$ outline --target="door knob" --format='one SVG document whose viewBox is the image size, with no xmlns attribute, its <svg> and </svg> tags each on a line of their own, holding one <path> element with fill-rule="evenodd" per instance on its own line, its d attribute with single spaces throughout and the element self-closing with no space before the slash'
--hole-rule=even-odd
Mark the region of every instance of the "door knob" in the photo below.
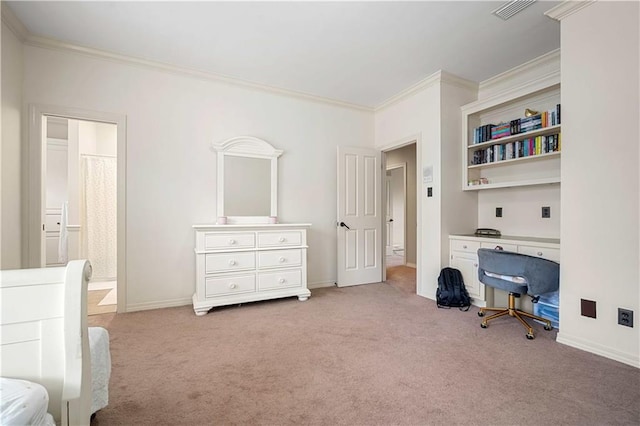
<svg viewBox="0 0 640 426">
<path fill-rule="evenodd" d="M 350 227 L 343 222 L 341 221 L 339 224 L 340 227 L 344 227 L 350 230 Z"/>
</svg>

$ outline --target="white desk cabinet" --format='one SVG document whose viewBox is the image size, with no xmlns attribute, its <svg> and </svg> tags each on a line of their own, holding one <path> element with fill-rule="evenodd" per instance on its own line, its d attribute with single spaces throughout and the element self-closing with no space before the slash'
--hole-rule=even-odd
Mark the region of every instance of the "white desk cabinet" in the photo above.
<svg viewBox="0 0 640 426">
<path fill-rule="evenodd" d="M 560 239 L 526 237 L 504 236 L 498 238 L 490 237 L 477 237 L 473 235 L 450 235 L 450 262 L 449 266 L 460 270 L 462 274 L 465 285 L 474 305 L 481 307 L 491 306 L 495 304 L 504 305 L 507 297 L 499 297 L 505 301 L 495 301 L 494 289 L 479 282 L 478 277 L 478 262 L 477 249 L 482 248 L 494 249 L 498 246 L 505 250 L 540 257 L 558 262 L 560 261 Z M 526 305 L 521 308 L 531 311 Z M 523 303 L 528 305 L 528 301 Z"/>
<path fill-rule="evenodd" d="M 307 247 L 306 231 L 310 224 L 262 224 L 260 225 L 195 225 L 196 289 L 193 299 L 195 315 L 204 315 L 213 307 L 254 301 L 296 296 L 303 302 L 311 295 L 307 285 Z"/>
</svg>

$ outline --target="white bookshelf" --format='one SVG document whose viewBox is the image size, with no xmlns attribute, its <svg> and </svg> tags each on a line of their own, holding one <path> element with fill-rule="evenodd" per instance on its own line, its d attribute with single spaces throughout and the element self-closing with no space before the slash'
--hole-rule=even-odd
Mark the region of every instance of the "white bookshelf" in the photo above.
<svg viewBox="0 0 640 426">
<path fill-rule="evenodd" d="M 554 125 L 528 132 L 474 144 L 474 128 L 488 124 L 508 123 L 512 120 L 523 117 L 526 108 L 542 112 L 554 109 L 560 103 L 560 75 L 555 73 L 518 87 L 466 105 L 462 107 L 462 189 L 466 191 L 511 187 L 560 183 L 560 151 L 554 151 L 542 154 L 480 164 L 471 164 L 475 150 L 525 139 L 557 134 L 561 133 L 561 125 Z"/>
</svg>

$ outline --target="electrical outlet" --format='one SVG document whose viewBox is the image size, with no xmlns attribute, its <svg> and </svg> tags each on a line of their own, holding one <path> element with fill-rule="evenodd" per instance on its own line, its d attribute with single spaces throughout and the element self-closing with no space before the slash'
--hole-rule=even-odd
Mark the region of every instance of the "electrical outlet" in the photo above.
<svg viewBox="0 0 640 426">
<path fill-rule="evenodd" d="M 633 327 L 633 311 L 628 309 L 618 308 L 618 324 L 630 327 Z"/>
<path fill-rule="evenodd" d="M 502 207 L 496 207 L 495 216 L 498 217 L 502 217 Z"/>
<path fill-rule="evenodd" d="M 542 218 L 550 218 L 550 207 L 542 207 Z"/>
</svg>

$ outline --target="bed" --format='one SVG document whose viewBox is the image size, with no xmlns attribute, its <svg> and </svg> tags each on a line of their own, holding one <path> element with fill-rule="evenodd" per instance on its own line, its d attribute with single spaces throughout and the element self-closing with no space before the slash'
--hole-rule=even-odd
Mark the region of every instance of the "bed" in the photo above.
<svg viewBox="0 0 640 426">
<path fill-rule="evenodd" d="M 86 302 L 88 281 L 91 275 L 91 264 L 85 260 L 73 260 L 65 267 L 0 271 L 0 375 L 3 389 L 1 423 L 10 425 L 13 421 L 4 410 L 12 406 L 5 390 L 19 392 L 22 386 L 33 410 L 40 415 L 46 402 L 46 413 L 41 424 L 49 424 L 53 419 L 57 425 L 89 425 L 92 406 L 92 370 Z M 102 335 L 100 345 L 104 346 L 104 333 L 97 333 Z M 108 353 L 108 335 L 106 335 L 107 351 Z M 43 399 L 43 389 L 47 395 Z M 18 413 L 25 416 L 30 413 Z"/>
</svg>

